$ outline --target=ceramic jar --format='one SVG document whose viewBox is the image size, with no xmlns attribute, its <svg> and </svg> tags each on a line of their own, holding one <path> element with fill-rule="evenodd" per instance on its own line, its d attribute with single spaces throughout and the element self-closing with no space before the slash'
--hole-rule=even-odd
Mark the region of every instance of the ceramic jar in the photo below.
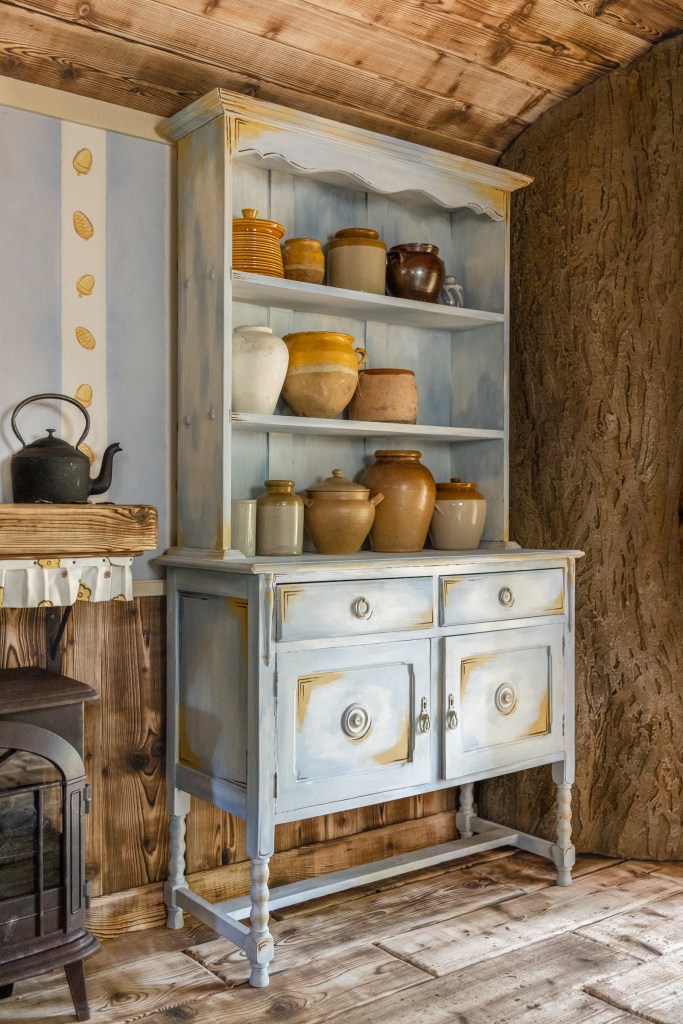
<svg viewBox="0 0 683 1024">
<path fill-rule="evenodd" d="M 387 254 L 386 283 L 387 293 L 392 296 L 421 301 L 436 302 L 444 284 L 445 267 L 438 255 L 438 246 L 427 243 L 404 243 L 392 247 Z"/>
<path fill-rule="evenodd" d="M 282 253 L 285 278 L 316 284 L 322 283 L 325 271 L 325 262 L 320 240 L 305 238 L 288 238 L 282 245 Z"/>
<path fill-rule="evenodd" d="M 254 209 L 242 209 L 242 218 L 234 218 L 232 222 L 232 265 L 234 270 L 261 274 L 283 278 L 284 274 L 280 241 L 285 232 L 285 228 L 276 222 L 258 218 L 258 211 Z"/>
<path fill-rule="evenodd" d="M 374 522 L 370 532 L 370 543 L 372 550 L 387 552 L 413 552 L 422 550 L 427 536 L 435 499 L 436 485 L 430 470 L 420 462 L 421 455 L 420 451 L 404 450 L 381 450 L 375 452 L 375 462 L 366 469 L 361 476 L 361 483 L 369 488 L 371 497 L 378 493 L 384 494 L 384 500 L 377 508 Z"/>
<path fill-rule="evenodd" d="M 285 342 L 268 327 L 243 325 L 235 328 L 232 339 L 232 412 L 273 415 L 287 373 L 289 354 Z"/>
<path fill-rule="evenodd" d="M 332 469 L 332 476 L 306 491 L 304 520 L 306 528 L 317 551 L 323 554 L 352 554 L 360 549 L 368 534 L 375 518 L 375 508 L 384 498 L 380 492 L 370 497 L 369 489 L 344 477 L 340 469 Z"/>
<path fill-rule="evenodd" d="M 379 238 L 378 231 L 366 228 L 348 228 L 337 231 L 334 239 L 329 242 L 327 249 L 327 282 L 330 286 L 370 293 L 385 295 L 386 246 Z"/>
<path fill-rule="evenodd" d="M 417 419 L 418 405 L 418 396 L 414 372 L 408 369 L 376 368 L 376 369 L 360 369 L 357 387 L 349 405 L 348 412 L 349 419 L 380 422 L 415 423 Z"/>
<path fill-rule="evenodd" d="M 289 351 L 289 364 L 282 391 L 283 396 L 294 413 L 301 416 L 312 417 L 334 418 L 345 409 L 355 391 L 358 380 L 358 370 L 365 362 L 365 349 L 354 346 L 354 336 L 332 331 L 290 333 L 284 336 L 284 341 Z"/>
<path fill-rule="evenodd" d="M 265 480 L 266 491 L 257 497 L 256 510 L 256 554 L 276 556 L 301 554 L 303 546 L 304 506 L 303 499 L 294 492 L 294 480 Z"/>
<path fill-rule="evenodd" d="M 478 492 L 476 482 L 464 482 L 452 477 L 450 482 L 437 484 L 436 499 L 429 532 L 433 547 L 437 549 L 454 550 L 467 550 L 476 549 L 479 545 L 485 524 L 486 512 L 486 500 L 482 494 Z"/>
</svg>

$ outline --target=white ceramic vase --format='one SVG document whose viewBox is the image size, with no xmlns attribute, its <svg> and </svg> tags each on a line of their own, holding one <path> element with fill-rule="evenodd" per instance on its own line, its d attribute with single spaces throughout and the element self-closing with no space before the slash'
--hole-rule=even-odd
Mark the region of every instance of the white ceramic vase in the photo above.
<svg viewBox="0 0 683 1024">
<path fill-rule="evenodd" d="M 232 342 L 232 412 L 273 415 L 288 368 L 289 355 L 286 343 L 267 326 L 245 326 L 235 327 Z"/>
</svg>

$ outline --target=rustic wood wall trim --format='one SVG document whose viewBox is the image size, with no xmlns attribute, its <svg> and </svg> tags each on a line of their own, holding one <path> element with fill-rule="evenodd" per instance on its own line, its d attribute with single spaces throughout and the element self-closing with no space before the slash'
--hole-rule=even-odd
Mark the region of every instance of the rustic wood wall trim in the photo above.
<svg viewBox="0 0 683 1024">
<path fill-rule="evenodd" d="M 680 37 L 660 44 L 630 69 L 614 72 L 545 114 L 507 151 L 504 166 L 535 176 L 535 183 L 514 196 L 511 375 L 511 535 L 524 546 L 583 548 L 587 554 L 577 567 L 577 782 L 574 790 L 575 836 L 580 850 L 616 856 L 661 859 L 683 859 L 683 585 L 679 507 L 683 475 L 683 41 Z M 501 780 L 486 787 L 484 814 L 497 820 L 509 819 L 529 831 L 552 830 L 552 791 L 548 773 L 528 773 L 522 785 Z"/>
<path fill-rule="evenodd" d="M 167 872 L 167 817 L 165 793 L 165 674 L 166 668 L 165 597 L 155 596 L 120 602 L 75 605 L 62 640 L 61 672 L 92 685 L 101 695 L 86 708 L 85 766 L 93 791 L 93 809 L 87 824 L 86 870 L 94 896 L 87 926 L 101 938 L 156 925 L 164 922 L 163 885 Z M 456 835 L 454 791 L 450 790 L 278 826 L 270 877 L 280 884 L 453 839 Z M 246 858 L 244 822 L 194 798 L 187 821 L 188 871 L 193 887 L 208 899 L 226 899 L 249 890 L 249 863 Z M 61 609 L 0 610 L 0 667 L 46 664 L 46 627 L 48 615 L 61 616 Z"/>
</svg>

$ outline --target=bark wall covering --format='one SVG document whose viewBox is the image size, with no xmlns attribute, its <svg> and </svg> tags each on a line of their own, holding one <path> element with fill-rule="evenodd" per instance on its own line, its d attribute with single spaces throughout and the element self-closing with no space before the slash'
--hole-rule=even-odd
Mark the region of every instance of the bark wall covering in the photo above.
<svg viewBox="0 0 683 1024">
<path fill-rule="evenodd" d="M 515 194 L 512 219 L 511 486 L 511 536 L 524 546 L 579 548 L 586 552 L 577 569 L 577 781 L 574 790 L 574 834 L 578 849 L 611 855 L 657 859 L 683 859 L 683 583 L 679 513 L 683 473 L 683 36 L 663 42 L 629 70 L 616 71 L 545 114 L 512 146 L 501 163 L 534 176 L 535 184 Z M 536 772 L 487 785 L 479 802 L 485 814 L 553 835 L 553 794 L 549 775 Z"/>
</svg>

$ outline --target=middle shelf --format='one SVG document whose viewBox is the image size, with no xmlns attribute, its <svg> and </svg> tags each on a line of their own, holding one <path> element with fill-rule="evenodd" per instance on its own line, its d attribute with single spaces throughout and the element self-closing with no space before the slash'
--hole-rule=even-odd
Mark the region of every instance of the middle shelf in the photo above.
<svg viewBox="0 0 683 1024">
<path fill-rule="evenodd" d="M 393 436 L 433 442 L 450 443 L 458 441 L 483 440 L 496 440 L 504 438 L 504 430 L 438 426 L 384 422 L 374 422 L 275 415 L 269 416 L 247 413 L 232 413 L 231 419 L 233 430 L 260 432 L 344 437 L 386 437 Z"/>
</svg>

